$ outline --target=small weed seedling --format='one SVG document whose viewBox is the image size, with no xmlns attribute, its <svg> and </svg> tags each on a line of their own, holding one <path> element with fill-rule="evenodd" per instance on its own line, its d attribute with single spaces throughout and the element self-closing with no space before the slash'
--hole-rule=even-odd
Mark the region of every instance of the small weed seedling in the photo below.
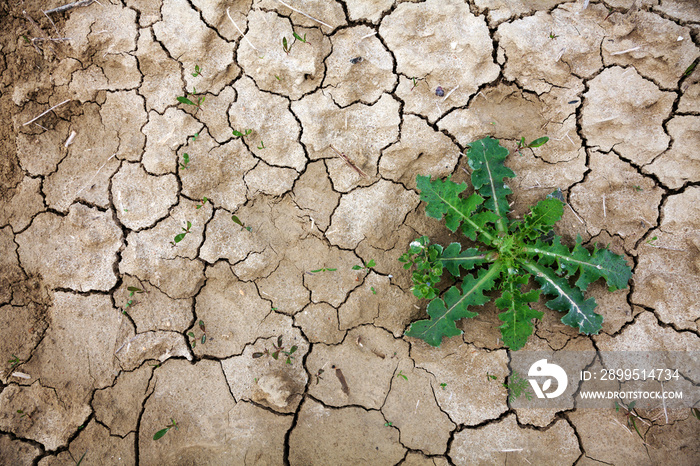
<svg viewBox="0 0 700 466">
<path fill-rule="evenodd" d="M 525 396 L 528 401 L 530 401 L 532 397 L 532 393 L 529 391 L 529 387 L 527 379 L 523 378 L 514 370 L 512 374 L 509 378 L 511 383 L 503 383 L 502 386 L 507 389 L 509 395 L 507 400 L 512 403 L 516 399 L 523 395 Z M 495 376 L 489 376 L 491 377 L 495 379 Z"/>
<path fill-rule="evenodd" d="M 266 148 L 266 146 L 265 146 L 263 141 L 261 139 L 261 143 L 259 147 L 258 145 L 257 148 L 261 150 Z"/>
<path fill-rule="evenodd" d="M 176 422 L 171 418 L 171 423 L 163 429 L 155 433 L 153 437 L 153 440 L 157 440 L 163 437 L 170 429 L 174 427 L 177 431 L 178 430 L 178 426 Z"/>
<path fill-rule="evenodd" d="M 377 292 L 376 291 L 374 287 L 370 287 L 371 292 L 372 292 L 375 296 Z"/>
<path fill-rule="evenodd" d="M 414 268 L 412 289 L 415 297 L 431 299 L 427 307 L 428 318 L 412 323 L 405 335 L 422 339 L 433 346 L 439 346 L 443 338 L 463 334 L 456 326 L 456 320 L 474 317 L 478 314 L 468 308 L 486 304 L 491 298 L 483 292 L 500 289 L 501 295 L 494 304 L 503 311 L 498 317 L 502 323 L 500 328 L 504 344 L 513 351 L 522 348 L 533 331 L 532 318 L 542 319 L 543 312 L 531 308 L 528 304 L 538 301 L 541 292 L 554 298 L 544 304 L 551 309 L 565 313 L 561 321 L 587 335 L 599 333 L 604 318 L 595 312 L 597 305 L 594 298 L 585 299 L 583 293 L 591 282 L 604 278 L 610 291 L 626 288 L 632 273 L 624 257 L 596 247 L 591 252 L 583 246 L 579 235 L 572 250 L 561 242 L 561 237 L 553 233 L 553 227 L 563 214 L 563 202 L 551 195 L 537 203 L 523 219 L 508 219 L 509 206 L 507 196 L 513 193 L 503 181 L 507 178 L 514 178 L 515 174 L 503 164 L 509 152 L 494 139 L 488 137 L 472 143 L 467 153 L 468 163 L 472 169 L 471 180 L 475 192 L 466 199 L 459 196 L 467 187 L 466 183 L 457 184 L 449 178 L 431 181 L 429 176 L 417 176 L 417 184 L 428 217 L 445 220 L 447 228 L 454 233 L 459 228 L 468 239 L 484 244 L 484 250 L 469 248 L 462 251 L 462 245 L 456 241 L 445 248 L 431 243 L 427 235 L 410 242 L 409 251 L 400 257 L 406 269 Z M 445 269 L 458 280 L 465 273 L 460 283 L 451 287 L 439 298 L 437 286 Z M 531 275 L 540 287 L 525 292 L 520 288 L 528 283 Z M 579 277 L 572 286 L 570 279 L 575 275 Z M 468 273 L 475 268 L 476 274 Z"/>
<path fill-rule="evenodd" d="M 549 138 L 545 136 L 546 137 L 541 137 L 534 140 L 528 144 L 525 143 L 525 138 L 521 136 L 521 140 L 519 141 L 516 149 L 519 155 L 522 156 L 521 149 L 542 147 L 541 146 L 548 142 Z"/>
<path fill-rule="evenodd" d="M 196 103 L 188 98 L 187 96 L 187 92 L 186 91 L 185 96 L 179 96 L 177 97 L 177 101 L 183 104 L 188 105 L 194 106 L 199 110 L 203 104 L 205 100 L 205 96 L 199 97 L 199 98 Z M 196 92 L 196 88 L 193 88 L 193 93 L 189 95 L 194 95 L 198 92 Z"/>
<path fill-rule="evenodd" d="M 658 237 L 657 236 L 653 236 L 652 238 L 646 240 L 646 243 L 650 245 L 651 246 L 656 247 L 656 245 L 654 244 L 658 239 Z"/>
<path fill-rule="evenodd" d="M 31 419 L 31 416 L 28 414 L 23 411 L 25 410 L 19 409 L 17 410 L 17 414 L 19 414 L 20 419 L 26 417 L 29 419 Z"/>
<path fill-rule="evenodd" d="M 364 265 L 354 265 L 351 270 L 368 270 L 376 266 L 376 263 L 373 259 L 369 261 Z"/>
<path fill-rule="evenodd" d="M 446 390 L 447 383 L 440 383 L 439 386 L 444 390 Z"/>
<path fill-rule="evenodd" d="M 337 268 L 328 268 L 324 267 L 322 268 L 310 271 L 311 274 L 322 272 L 328 272 L 337 271 Z"/>
<path fill-rule="evenodd" d="M 183 163 L 182 161 L 179 165 L 180 170 L 184 170 L 188 168 L 189 168 L 189 166 L 190 158 L 188 153 L 183 153 Z"/>
<path fill-rule="evenodd" d="M 625 416 L 627 420 L 627 427 L 632 427 L 636 432 L 642 440 L 644 439 L 638 428 L 636 424 L 635 418 L 640 420 L 640 421 L 644 422 L 638 415 L 635 411 L 634 408 L 636 401 L 630 402 L 628 406 L 620 405 L 616 400 L 615 404 L 615 408 L 616 412 L 619 412 L 621 408 L 626 411 Z"/>
<path fill-rule="evenodd" d="M 87 453 L 87 450 L 86 450 L 77 461 L 75 459 L 70 452 L 70 451 L 68 452 L 75 464 L 75 466 L 80 466 Z"/>
<path fill-rule="evenodd" d="M 635 185 L 632 187 L 636 190 L 635 191 L 639 192 L 643 191 L 643 187 L 642 189 L 641 186 L 637 185 Z"/>
<path fill-rule="evenodd" d="M 282 342 L 282 336 L 280 335 L 277 340 L 277 345 L 273 344 L 274 351 L 267 349 L 263 352 L 253 352 L 252 357 L 256 359 L 265 356 L 271 356 L 273 359 L 278 360 L 280 353 L 286 356 L 285 364 L 291 364 L 294 357 L 293 354 L 297 351 L 298 347 L 295 345 L 290 348 L 289 351 L 285 351 Z"/>
<path fill-rule="evenodd" d="M 285 35 L 282 40 L 283 51 L 288 55 L 291 51 L 291 45 L 289 45 Z"/>
<path fill-rule="evenodd" d="M 248 226 L 245 225 L 236 215 L 232 215 L 232 221 L 237 224 L 241 226 L 244 230 L 245 229 L 250 232 L 252 231 L 252 227 Z"/>
<path fill-rule="evenodd" d="M 199 65 L 195 65 L 195 71 L 192 73 L 190 74 L 194 77 L 197 77 L 202 74 L 201 71 L 201 67 L 200 69 Z"/>
<path fill-rule="evenodd" d="M 145 291 L 137 287 L 130 286 L 126 288 L 129 292 L 129 298 L 130 298 L 127 302 L 125 308 L 129 307 L 135 304 L 139 304 L 134 299 L 130 299 L 134 296 L 135 293 L 142 294 L 140 293 L 145 293 Z M 121 312 L 126 315 L 126 309 L 125 309 Z"/>
<path fill-rule="evenodd" d="M 552 32 L 551 31 L 548 37 L 553 40 L 559 37 L 559 35 L 557 35 Z"/>
<path fill-rule="evenodd" d="M 202 335 L 200 339 L 201 344 L 205 344 L 207 340 L 206 328 L 204 323 L 203 320 L 199 320 L 198 325 L 203 334 Z M 196 349 L 197 339 L 194 332 L 190 331 L 187 335 L 191 338 L 190 343 L 192 349 Z"/>
<path fill-rule="evenodd" d="M 192 225 L 191 222 L 187 221 L 186 224 L 186 228 L 182 228 L 183 232 L 179 234 L 174 237 L 174 242 L 171 242 L 171 245 L 174 246 L 185 238 L 186 234 L 188 234 L 190 231 Z"/>
<path fill-rule="evenodd" d="M 385 422 L 384 426 L 387 427 L 393 427 L 393 423 L 388 421 L 386 422 Z"/>
<path fill-rule="evenodd" d="M 192 136 L 192 140 L 194 143 L 199 136 L 199 133 L 198 132 L 196 133 Z"/>
<path fill-rule="evenodd" d="M 303 43 L 307 43 L 306 36 L 306 34 L 304 34 L 303 38 L 299 36 L 296 32 L 293 32 L 293 35 L 295 39 Z"/>
<path fill-rule="evenodd" d="M 275 75 L 275 77 L 280 83 L 281 81 L 281 77 L 280 79 L 279 75 Z"/>
<path fill-rule="evenodd" d="M 316 379 L 316 385 L 318 385 L 321 379 L 322 380 L 324 379 L 320 376 L 322 375 L 324 371 L 323 369 L 319 369 L 315 375 Z"/>
<path fill-rule="evenodd" d="M 409 379 L 407 377 L 407 376 L 402 373 L 402 370 L 400 370 L 397 375 L 397 378 L 399 378 L 399 377 L 404 379 L 405 380 Z"/>
<path fill-rule="evenodd" d="M 234 137 L 239 138 L 247 136 L 252 133 L 252 129 L 244 129 L 244 132 L 241 132 L 236 130 L 232 130 L 232 133 Z"/>
<path fill-rule="evenodd" d="M 201 203 L 201 204 L 196 205 L 196 209 L 200 209 L 200 208 L 204 207 L 204 206 L 207 202 L 211 202 L 207 197 L 203 197 Z"/>
<path fill-rule="evenodd" d="M 8 363 L 11 363 L 11 367 L 9 368 L 13 369 L 18 365 L 19 365 L 21 361 L 20 360 L 16 355 L 12 354 L 11 353 L 11 357 L 8 361 Z"/>
</svg>

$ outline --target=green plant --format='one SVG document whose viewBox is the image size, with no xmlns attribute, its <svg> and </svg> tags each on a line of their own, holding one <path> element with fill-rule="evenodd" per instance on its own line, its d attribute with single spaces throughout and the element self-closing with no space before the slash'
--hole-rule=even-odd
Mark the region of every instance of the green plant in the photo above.
<svg viewBox="0 0 700 466">
<path fill-rule="evenodd" d="M 376 266 L 376 262 L 372 259 L 365 264 L 363 265 L 354 265 L 351 270 L 361 270 L 365 269 L 368 270 Z"/>
<path fill-rule="evenodd" d="M 424 236 L 412 242 L 408 251 L 398 260 L 405 262 L 404 269 L 416 268 L 412 275 L 414 296 L 431 299 L 427 307 L 429 318 L 412 323 L 405 335 L 422 339 L 434 346 L 439 346 L 443 337 L 457 336 L 463 332 L 456 327 L 456 320 L 475 317 L 477 313 L 469 310 L 469 306 L 480 306 L 491 300 L 483 292 L 498 289 L 502 295 L 494 302 L 503 312 L 498 317 L 503 323 L 500 328 L 504 344 L 513 350 L 522 348 L 533 331 L 532 318 L 542 318 L 543 313 L 529 307 L 528 303 L 537 302 L 541 291 L 555 298 L 545 303 L 549 308 L 566 313 L 561 320 L 585 334 L 597 334 L 602 325 L 603 317 L 595 312 L 596 303 L 594 298 L 585 299 L 583 293 L 592 282 L 605 277 L 610 291 L 625 288 L 631 276 L 631 270 L 624 258 L 606 249 L 586 250 L 578 236 L 573 251 L 561 243 L 561 237 L 553 234 L 552 229 L 563 213 L 563 202 L 552 195 L 538 202 L 522 220 L 508 219 L 509 204 L 507 198 L 512 192 L 504 182 L 504 178 L 514 178 L 515 174 L 503 164 L 509 152 L 494 139 L 487 137 L 471 144 L 467 156 L 472 171 L 471 180 L 476 192 L 466 199 L 459 196 L 467 187 L 466 183 L 457 184 L 449 179 L 431 181 L 429 176 L 416 176 L 421 199 L 426 203 L 426 216 L 445 220 L 447 228 L 454 233 L 459 227 L 465 236 L 486 246 L 485 252 L 473 247 L 463 250 L 460 243 L 452 243 L 446 248 L 433 244 Z M 461 278 L 461 269 L 466 272 L 459 286 L 451 286 L 440 298 L 436 287 L 445 269 L 454 277 Z M 524 291 L 520 288 L 527 284 L 531 275 L 541 288 Z M 569 279 L 577 274 L 576 286 L 570 286 Z M 477 267 L 475 276 L 467 272 Z"/>
<path fill-rule="evenodd" d="M 331 271 L 337 271 L 337 268 L 328 268 L 324 267 L 322 268 L 310 271 L 311 274 L 315 273 Z"/>
<path fill-rule="evenodd" d="M 371 292 L 375 295 L 376 295 L 376 290 L 373 286 L 371 287 L 370 288 Z"/>
<path fill-rule="evenodd" d="M 11 363 L 11 367 L 9 368 L 13 369 L 18 365 L 19 365 L 21 361 L 20 360 L 16 355 L 12 354 L 11 353 L 11 357 L 8 361 L 8 363 Z"/>
<path fill-rule="evenodd" d="M 518 154 L 522 156 L 521 149 L 531 148 L 535 148 L 540 147 L 548 142 L 549 138 L 545 136 L 546 137 L 541 137 L 534 140 L 528 144 L 525 143 L 525 138 L 521 136 L 521 140 L 518 142 L 517 149 Z"/>
<path fill-rule="evenodd" d="M 444 390 L 446 390 L 447 383 L 440 383 L 439 386 Z"/>
<path fill-rule="evenodd" d="M 283 51 L 288 55 L 291 51 L 291 45 L 289 45 L 285 35 L 282 40 Z"/>
<path fill-rule="evenodd" d="M 205 344 L 207 339 L 206 330 L 205 324 L 204 324 L 203 320 L 199 320 L 198 325 L 200 329 L 203 333 L 200 340 L 201 344 Z M 197 339 L 194 332 L 192 331 L 191 331 L 186 334 L 193 340 L 190 340 L 190 344 L 193 350 L 195 347 L 196 349 Z"/>
<path fill-rule="evenodd" d="M 654 243 L 658 240 L 658 237 L 657 236 L 653 236 L 652 238 L 646 240 L 646 243 L 652 246 L 656 246 L 655 245 Z"/>
<path fill-rule="evenodd" d="M 248 231 L 252 231 L 252 227 L 244 225 L 244 224 L 236 215 L 232 215 L 232 221 Z"/>
<path fill-rule="evenodd" d="M 392 427 L 393 425 L 393 423 L 388 421 L 386 422 L 385 422 L 384 426 L 387 427 Z"/>
<path fill-rule="evenodd" d="M 529 385 L 527 379 L 523 378 L 515 371 L 513 371 L 512 375 L 509 377 L 510 381 L 509 383 L 503 383 L 502 386 L 507 389 L 509 395 L 507 400 L 512 403 L 516 399 L 523 395 L 525 396 L 528 401 L 530 401 L 532 397 L 532 394 L 529 390 Z M 495 379 L 495 376 L 489 376 Z"/>
<path fill-rule="evenodd" d="M 194 143 L 199 136 L 199 133 L 198 132 L 196 133 L 192 136 L 192 138 L 193 141 Z"/>
<path fill-rule="evenodd" d="M 276 346 L 273 342 L 273 352 L 266 348 L 264 352 L 254 352 L 252 355 L 253 358 L 259 358 L 263 356 L 271 356 L 273 359 L 278 360 L 280 353 L 286 356 L 285 364 L 291 364 L 294 357 L 293 354 L 297 351 L 298 347 L 295 345 L 290 348 L 289 351 L 285 351 L 282 342 L 282 336 L 280 335 L 277 340 Z M 320 370 L 318 375 L 323 372 Z"/>
<path fill-rule="evenodd" d="M 190 160 L 189 154 L 187 153 L 183 153 L 183 163 L 182 161 L 179 165 L 180 170 L 183 170 L 188 168 Z"/>
<path fill-rule="evenodd" d="M 548 37 L 553 40 L 554 39 L 558 38 L 560 36 L 558 35 L 557 35 L 552 32 L 551 31 Z"/>
<path fill-rule="evenodd" d="M 187 96 L 187 92 L 186 91 L 184 96 L 179 96 L 177 97 L 177 101 L 183 104 L 197 107 L 197 110 L 201 109 L 201 105 L 203 104 L 205 100 L 205 96 L 199 97 L 199 98 L 196 103 L 188 98 Z M 189 95 L 193 95 L 197 94 L 196 88 L 193 88 L 193 92 Z"/>
<path fill-rule="evenodd" d="M 397 375 L 396 377 L 399 378 L 399 377 L 404 379 L 405 380 L 409 379 L 407 377 L 407 376 L 402 373 L 402 370 L 400 370 Z"/>
<path fill-rule="evenodd" d="M 207 197 L 203 197 L 201 203 L 196 205 L 196 209 L 200 209 L 200 208 L 204 207 L 204 206 L 207 202 L 211 202 Z"/>
<path fill-rule="evenodd" d="M 177 431 L 178 427 L 178 426 L 176 422 L 171 418 L 171 423 L 163 429 L 155 433 L 153 437 L 153 440 L 157 440 L 163 437 L 170 429 L 174 427 Z"/>
<path fill-rule="evenodd" d="M 637 401 L 630 402 L 628 406 L 621 405 L 616 400 L 615 404 L 615 408 L 616 412 L 619 412 L 621 408 L 625 410 L 625 416 L 627 420 L 627 427 L 633 427 L 639 436 L 639 437 L 643 439 L 643 437 L 638 428 L 636 424 L 636 419 L 642 420 L 636 412 L 634 407 Z"/>
<path fill-rule="evenodd" d="M 75 459 L 69 451 L 69 454 L 74 462 L 76 466 L 80 466 L 87 453 L 87 450 L 86 450 L 77 461 Z"/>
<path fill-rule="evenodd" d="M 129 298 L 133 297 L 135 293 L 139 293 L 140 294 L 145 292 L 145 291 L 137 287 L 130 286 L 126 289 L 130 292 L 129 294 Z M 129 308 L 128 307 L 138 303 L 139 302 L 134 302 L 134 299 L 129 299 L 126 304 L 125 308 Z M 121 312 L 126 315 L 126 309 L 125 309 Z"/>
<path fill-rule="evenodd" d="M 232 134 L 237 138 L 243 137 L 247 136 L 252 133 L 252 129 L 244 129 L 244 132 L 241 132 L 234 129 L 233 131 L 232 129 Z"/>
<path fill-rule="evenodd" d="M 641 186 L 637 185 L 634 185 L 633 188 L 638 192 L 643 191 L 643 187 L 642 189 Z"/>
<path fill-rule="evenodd" d="M 187 221 L 186 224 L 186 228 L 182 228 L 183 233 L 177 234 L 174 238 L 174 242 L 171 242 L 171 245 L 175 246 L 177 242 L 178 243 L 184 239 L 187 233 L 188 234 L 189 233 L 192 225 L 191 222 Z"/>
<path fill-rule="evenodd" d="M 265 146 L 263 141 L 261 139 L 261 145 L 256 147 L 261 150 L 266 148 L 266 146 Z"/>
<path fill-rule="evenodd" d="M 304 34 L 303 38 L 299 36 L 296 32 L 293 32 L 293 34 L 294 38 L 303 43 L 307 43 L 306 36 L 306 34 Z"/>
<path fill-rule="evenodd" d="M 190 74 L 194 77 L 198 77 L 201 73 L 201 67 L 200 69 L 199 65 L 195 65 L 195 72 L 194 72 Z"/>
</svg>

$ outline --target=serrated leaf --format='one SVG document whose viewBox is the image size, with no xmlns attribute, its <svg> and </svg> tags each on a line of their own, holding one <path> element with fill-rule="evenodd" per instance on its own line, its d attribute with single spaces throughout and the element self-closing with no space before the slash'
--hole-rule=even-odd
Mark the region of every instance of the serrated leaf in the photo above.
<svg viewBox="0 0 700 466">
<path fill-rule="evenodd" d="M 505 323 L 500 327 L 504 344 L 512 350 L 517 350 L 523 347 L 532 333 L 534 329 L 532 325 L 532 319 L 542 319 L 543 313 L 539 311 L 529 308 L 528 303 L 536 302 L 539 298 L 540 290 L 535 289 L 523 294 L 520 290 L 521 284 L 527 281 L 527 277 L 521 277 L 524 279 L 514 281 L 510 284 L 510 289 L 503 292 L 502 296 L 495 301 L 496 306 L 500 309 L 506 311 L 498 315 L 499 319 Z"/>
<path fill-rule="evenodd" d="M 508 150 L 500 145 L 499 141 L 490 137 L 486 137 L 469 144 L 470 148 L 467 153 L 469 165 L 473 170 L 471 178 L 474 189 L 485 199 L 482 208 L 492 211 L 498 216 L 497 227 L 500 232 L 506 231 L 506 216 L 509 210 L 509 206 L 506 196 L 513 193 L 504 183 L 504 178 L 515 178 L 514 172 L 505 166 L 504 162 L 508 154 Z"/>
<path fill-rule="evenodd" d="M 498 261 L 493 263 L 489 269 L 481 269 L 476 278 L 470 274 L 466 274 L 462 282 L 461 293 L 457 286 L 453 286 L 445 293 L 444 298 L 435 298 L 428 304 L 427 313 L 431 318 L 414 322 L 405 333 L 406 336 L 421 338 L 432 346 L 439 346 L 443 337 L 449 337 L 459 335 L 463 332 L 455 326 L 455 322 L 460 319 L 473 317 L 478 314 L 468 310 L 468 306 L 484 305 L 490 299 L 482 293 L 493 288 L 495 279 L 500 275 L 503 265 Z"/>
<path fill-rule="evenodd" d="M 462 229 L 467 236 L 473 239 L 478 231 L 489 243 L 495 238 L 486 228 L 487 217 L 472 217 L 476 209 L 483 201 L 482 197 L 477 194 L 473 194 L 466 199 L 459 198 L 459 194 L 467 188 L 465 183 L 456 184 L 449 177 L 444 181 L 438 179 L 431 181 L 429 176 L 418 175 L 416 179 L 418 188 L 421 192 L 420 197 L 426 204 L 426 215 L 439 220 L 444 216 L 447 228 L 454 233 L 463 222 Z"/>
<path fill-rule="evenodd" d="M 559 266 L 559 270 L 566 273 L 569 278 L 577 272 L 581 273 L 575 285 L 584 292 L 589 284 L 600 278 L 605 278 L 608 285 L 609 291 L 613 291 L 626 288 L 631 276 L 631 270 L 624 257 L 605 249 L 594 248 L 592 252 L 583 247 L 580 236 L 578 236 L 573 251 L 561 243 L 561 237 L 555 236 L 551 245 L 539 240 L 534 247 L 527 247 L 526 252 L 538 255 L 541 259 L 540 263 L 550 264 L 556 261 Z"/>
<path fill-rule="evenodd" d="M 556 222 L 560 220 L 563 213 L 563 203 L 557 199 L 549 198 L 540 201 L 533 207 L 531 207 L 531 212 L 525 215 L 522 223 L 521 230 L 523 237 L 534 241 L 540 236 L 549 232 Z"/>
<path fill-rule="evenodd" d="M 578 328 L 581 333 L 588 334 L 597 334 L 602 327 L 603 317 L 594 312 L 597 305 L 594 298 L 585 299 L 580 289 L 570 286 L 566 278 L 557 276 L 554 271 L 537 263 L 529 262 L 521 265 L 532 273 L 544 293 L 556 297 L 545 303 L 550 309 L 568 313 L 560 320 L 565 324 Z"/>
<path fill-rule="evenodd" d="M 486 255 L 477 249 L 475 248 L 469 248 L 461 252 L 461 244 L 456 242 L 451 244 L 446 248 L 445 248 L 439 260 L 442 264 L 453 276 L 458 277 L 460 276 L 459 266 L 460 266 L 466 271 L 472 270 L 477 265 L 484 263 Z"/>
</svg>

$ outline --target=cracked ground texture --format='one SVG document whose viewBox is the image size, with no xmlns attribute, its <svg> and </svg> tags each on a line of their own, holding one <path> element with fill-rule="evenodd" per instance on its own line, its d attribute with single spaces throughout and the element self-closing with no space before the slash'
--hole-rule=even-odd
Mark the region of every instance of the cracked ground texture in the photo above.
<svg viewBox="0 0 700 466">
<path fill-rule="evenodd" d="M 696 0 L 592 0 L 584 10 L 584 1 L 536 0 L 105 0 L 85 3 L 63 12 L 43 14 L 64 0 L 0 0 L 0 331 L 0 465 L 127 464 L 161 465 L 522 464 L 700 464 L 700 422 L 688 412 L 643 411 L 639 435 L 626 429 L 622 412 L 576 408 L 573 401 L 557 411 L 514 408 L 502 383 L 511 372 L 511 354 L 500 342 L 495 306 L 486 304 L 476 319 L 459 323 L 465 333 L 434 348 L 402 335 L 409 323 L 424 315 L 425 304 L 412 296 L 410 276 L 397 260 L 413 239 L 424 234 L 443 244 L 460 239 L 425 217 L 414 182 L 417 174 L 466 180 L 469 170 L 463 151 L 475 139 L 493 135 L 513 152 L 518 140 L 549 136 L 549 144 L 506 160 L 515 173 L 512 215 L 517 216 L 554 189 L 561 188 L 569 205 L 557 230 L 570 244 L 578 234 L 588 244 L 607 243 L 634 268 L 630 289 L 609 293 L 598 283 L 591 290 L 605 319 L 600 335 L 580 336 L 547 308 L 526 350 L 700 350 L 700 71 L 688 68 L 700 59 L 700 3 Z M 174 421 L 178 425 L 157 441 L 152 436 Z M 359 170 L 345 163 L 332 148 L 344 152 Z M 280 340 L 287 354 L 270 357 Z M 351 268 L 374 259 L 371 271 Z M 202 108 L 176 101 L 185 94 Z M 182 241 L 173 240 L 190 223 Z"/>
</svg>

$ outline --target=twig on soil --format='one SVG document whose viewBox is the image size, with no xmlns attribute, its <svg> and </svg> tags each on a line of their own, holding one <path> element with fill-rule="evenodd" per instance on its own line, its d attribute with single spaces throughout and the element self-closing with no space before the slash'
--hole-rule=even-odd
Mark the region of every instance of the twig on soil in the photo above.
<svg viewBox="0 0 700 466">
<path fill-rule="evenodd" d="M 603 213 L 605 219 L 607 217 L 606 212 L 606 201 L 605 194 L 602 195 L 603 209 Z"/>
<path fill-rule="evenodd" d="M 86 187 L 90 186 L 97 175 L 104 167 L 109 161 L 110 160 L 116 156 L 116 152 L 110 157 L 105 162 L 97 171 L 90 180 L 88 184 L 87 184 L 77 192 L 75 196 L 77 197 Z"/>
<path fill-rule="evenodd" d="M 229 19 L 232 23 L 234 26 L 242 36 L 249 44 L 253 49 L 260 53 L 260 50 L 254 46 L 251 42 L 245 35 L 238 25 L 235 22 L 232 18 L 230 14 L 230 7 L 229 9 L 228 7 L 226 12 Z"/>
<path fill-rule="evenodd" d="M 70 101 L 72 99 L 68 99 L 52 107 L 36 117 L 29 121 L 23 124 L 23 126 L 25 126 L 37 120 L 58 107 L 59 107 Z"/>
<path fill-rule="evenodd" d="M 574 210 L 571 206 L 570 204 L 566 203 L 566 204 L 570 209 L 577 219 L 583 224 L 585 224 L 585 223 Z"/>
<path fill-rule="evenodd" d="M 363 177 L 368 177 L 368 175 L 359 168 L 352 162 L 350 160 L 345 154 L 337 150 L 334 146 L 330 145 L 330 146 L 342 160 L 343 160 L 352 168 Z"/>
<path fill-rule="evenodd" d="M 447 93 L 444 97 L 442 101 L 444 102 L 449 98 L 452 93 L 456 91 L 459 87 L 459 85 L 458 85 Z"/>
<path fill-rule="evenodd" d="M 49 21 L 52 25 L 57 35 L 59 33 L 57 28 L 55 24 L 52 19 L 48 16 L 44 10 L 42 10 L 42 12 L 44 15 Z"/>
<path fill-rule="evenodd" d="M 376 35 L 376 31 L 374 31 L 370 33 L 364 36 L 363 36 L 359 39 L 360 41 L 366 38 Z"/>
<path fill-rule="evenodd" d="M 93 3 L 96 0 L 81 0 L 76 2 L 69 4 L 64 5 L 50 10 L 44 11 L 44 14 L 64 12 L 73 8 L 87 6 Z"/>
<path fill-rule="evenodd" d="M 276 0 L 280 3 L 290 9 L 316 22 L 329 28 L 329 29 L 333 29 L 333 27 L 315 18 L 314 18 L 307 14 L 301 11 L 296 9 L 291 6 L 280 0 Z"/>
<path fill-rule="evenodd" d="M 624 54 L 630 52 L 635 51 L 641 48 L 641 46 L 637 46 L 626 50 L 616 52 L 609 54 L 612 56 Z"/>
</svg>

